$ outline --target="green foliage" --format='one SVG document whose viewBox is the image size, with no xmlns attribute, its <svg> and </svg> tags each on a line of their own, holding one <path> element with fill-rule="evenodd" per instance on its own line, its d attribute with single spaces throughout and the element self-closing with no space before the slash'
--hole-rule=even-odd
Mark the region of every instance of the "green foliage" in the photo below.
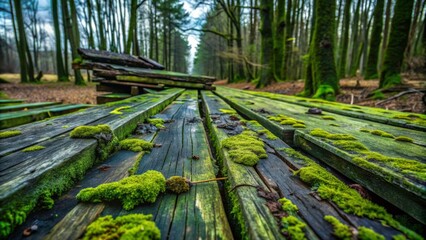
<svg viewBox="0 0 426 240">
<path fill-rule="evenodd" d="M 43 146 L 37 145 L 33 145 L 35 146 L 31 146 L 26 148 L 21 151 L 24 152 L 29 152 L 38 151 L 46 148 Z"/>
<path fill-rule="evenodd" d="M 257 137 L 255 132 L 247 130 L 240 134 L 226 138 L 221 142 L 223 147 L 228 149 L 228 153 L 231 159 L 235 162 L 250 166 L 254 166 L 259 160 L 259 158 L 267 158 L 266 152 L 264 148 L 264 143 Z"/>
<path fill-rule="evenodd" d="M 118 108 L 117 108 L 110 112 L 110 114 L 114 114 L 119 115 L 123 114 L 122 110 L 129 109 L 132 107 L 128 106 L 123 106 Z"/>
<path fill-rule="evenodd" d="M 385 237 L 382 235 L 377 233 L 373 230 L 369 228 L 361 226 L 361 227 L 358 228 L 358 239 L 363 240 L 385 240 Z"/>
<path fill-rule="evenodd" d="M 157 227 L 155 223 L 152 219 L 152 215 L 134 214 L 131 214 L 123 216 L 119 216 L 115 219 L 110 215 L 105 216 L 99 218 L 88 226 L 85 234 L 83 238 L 85 240 L 102 240 L 107 239 L 111 240 L 120 239 L 138 239 L 149 240 L 160 239 L 161 236 L 160 231 Z"/>
<path fill-rule="evenodd" d="M 336 218 L 330 215 L 326 215 L 325 217 L 324 215 L 324 220 L 325 220 L 332 224 L 334 230 L 333 233 L 338 239 L 347 240 L 351 240 L 352 238 L 352 232 L 349 226 L 346 225 L 342 223 Z"/>
<path fill-rule="evenodd" d="M 304 223 L 296 217 L 292 215 L 285 217 L 283 217 L 281 222 L 282 222 L 283 227 L 282 231 L 284 234 L 288 234 L 293 240 L 302 240 L 306 239 L 304 231 L 306 224 Z"/>
<path fill-rule="evenodd" d="M 372 99 L 373 98 L 375 100 L 385 99 L 385 96 L 382 91 L 378 90 L 375 90 L 373 93 Z"/>
<path fill-rule="evenodd" d="M 6 131 L 0 132 L 0 139 L 7 138 L 19 135 L 23 134 L 22 133 L 22 132 L 18 130 L 8 130 L 10 131 Z"/>
<path fill-rule="evenodd" d="M 2 91 L 0 91 L 0 99 L 9 99 L 9 96 L 5 93 Z M 2 79 L 1 77 L 0 79 L 0 83 L 9 83 L 7 81 Z"/>
<path fill-rule="evenodd" d="M 80 126 L 73 129 L 70 133 L 70 137 L 73 138 L 93 138 L 96 136 L 95 135 L 103 133 L 104 134 L 112 134 L 112 132 L 109 126 L 104 124 L 100 125 L 94 126 Z"/>
<path fill-rule="evenodd" d="M 102 184 L 94 188 L 86 188 L 82 190 L 77 194 L 77 198 L 79 201 L 90 202 L 112 201 L 117 200 L 121 202 L 125 210 L 131 210 L 137 205 L 145 203 L 154 203 L 159 194 L 165 191 L 165 187 L 166 181 L 164 177 L 159 171 L 150 170 L 140 175 L 135 175 L 128 177 L 116 182 Z"/>
<path fill-rule="evenodd" d="M 182 193 L 187 192 L 190 190 L 190 186 L 189 182 L 186 178 L 179 176 L 173 176 L 166 180 L 166 189 L 171 192 L 178 194 Z"/>
<path fill-rule="evenodd" d="M 141 139 L 133 138 L 128 138 L 130 139 L 125 139 L 120 141 L 119 146 L 120 149 L 123 150 L 128 150 L 136 152 L 147 151 L 151 150 L 153 146 L 153 144 L 152 143 Z"/>
</svg>

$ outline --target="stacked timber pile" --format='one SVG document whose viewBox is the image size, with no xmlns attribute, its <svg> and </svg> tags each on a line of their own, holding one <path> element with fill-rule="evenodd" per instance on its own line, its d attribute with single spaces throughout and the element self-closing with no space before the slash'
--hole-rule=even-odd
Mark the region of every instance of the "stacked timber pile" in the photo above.
<svg viewBox="0 0 426 240">
<path fill-rule="evenodd" d="M 162 89 L 166 87 L 178 87 L 192 89 L 197 89 L 214 90 L 212 84 L 215 78 L 204 76 L 198 76 L 175 72 L 165 71 L 165 67 L 153 60 L 140 56 L 88 49 L 80 49 L 78 51 L 82 59 L 73 63 L 73 69 L 87 69 L 93 71 L 94 81 L 98 81 L 97 91 L 108 92 L 113 93 L 100 96 L 97 98 L 98 103 L 102 103 L 120 100 L 139 94 Z"/>
</svg>

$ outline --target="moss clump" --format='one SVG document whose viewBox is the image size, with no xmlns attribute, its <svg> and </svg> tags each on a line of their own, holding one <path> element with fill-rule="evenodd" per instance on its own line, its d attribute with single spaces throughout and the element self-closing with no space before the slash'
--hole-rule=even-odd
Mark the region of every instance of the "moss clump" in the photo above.
<svg viewBox="0 0 426 240">
<path fill-rule="evenodd" d="M 296 214 L 298 211 L 299 210 L 297 206 L 291 202 L 292 201 L 286 198 L 282 198 L 278 201 L 282 204 L 282 208 L 286 213 L 291 214 Z"/>
<path fill-rule="evenodd" d="M 228 149 L 228 153 L 231 159 L 236 162 L 246 165 L 251 166 L 255 165 L 259 160 L 259 158 L 267 158 L 266 152 L 264 148 L 264 143 L 257 137 L 255 132 L 247 130 L 240 134 L 224 139 L 221 143 L 224 148 Z"/>
<path fill-rule="evenodd" d="M 400 234 L 398 235 L 396 235 L 391 238 L 394 240 L 406 240 L 407 239 L 404 235 Z"/>
<path fill-rule="evenodd" d="M 164 120 L 160 118 L 149 118 L 151 119 L 147 119 L 147 122 L 152 125 L 153 125 L 159 129 L 163 129 L 165 128 L 164 124 Z"/>
<path fill-rule="evenodd" d="M 394 138 L 394 136 L 393 135 L 381 130 L 372 130 L 370 133 L 374 135 L 381 136 L 381 137 Z"/>
<path fill-rule="evenodd" d="M 305 124 L 304 121 L 299 120 L 285 115 L 280 114 L 275 116 L 270 116 L 267 118 L 273 121 L 278 122 L 282 125 L 293 125 L 293 128 L 295 124 L 299 124 L 303 125 Z"/>
<path fill-rule="evenodd" d="M 355 140 L 356 138 L 351 135 L 347 134 L 333 134 L 321 129 L 317 128 L 314 128 L 310 133 L 310 135 L 319 137 L 326 138 L 332 140 Z"/>
<path fill-rule="evenodd" d="M 347 151 L 351 151 L 356 152 L 366 150 L 368 150 L 366 146 L 363 144 L 357 141 L 343 140 L 337 140 L 333 142 L 334 145 L 338 147 Z"/>
<path fill-rule="evenodd" d="M 369 133 L 371 132 L 371 130 L 363 128 L 362 128 L 358 131 Z"/>
<path fill-rule="evenodd" d="M 83 62 L 83 59 L 79 56 L 75 58 L 74 58 L 72 62 L 74 64 L 79 64 Z"/>
<path fill-rule="evenodd" d="M 110 112 L 110 114 L 114 114 L 119 115 L 123 114 L 122 110 L 129 109 L 132 107 L 128 106 L 123 106 L 118 108 L 117 108 Z"/>
<path fill-rule="evenodd" d="M 373 230 L 369 228 L 361 226 L 361 227 L 358 228 L 358 239 L 363 240 L 385 240 L 385 237 L 382 235 L 377 233 Z"/>
<path fill-rule="evenodd" d="M 122 150 L 128 150 L 136 152 L 147 151 L 151 150 L 153 148 L 153 144 L 144 140 L 135 138 L 131 138 L 129 139 L 125 139 L 121 141 L 120 140 L 119 147 Z"/>
<path fill-rule="evenodd" d="M 219 109 L 220 112 L 225 114 L 232 115 L 237 114 L 237 112 L 235 110 L 231 109 Z"/>
<path fill-rule="evenodd" d="M 412 138 L 404 136 L 397 136 L 399 137 L 395 137 L 395 141 L 409 142 L 413 143 L 411 142 L 415 142 L 414 141 Z"/>
<path fill-rule="evenodd" d="M 334 217 L 330 215 L 326 215 L 323 219 L 332 224 L 333 228 L 333 233 L 338 239 L 347 240 L 351 240 L 352 238 L 352 232 L 349 226 L 346 225 L 342 223 L 337 219 Z"/>
<path fill-rule="evenodd" d="M 325 120 L 334 120 L 336 119 L 332 116 L 327 116 L 329 115 L 325 116 L 320 117 Z"/>
<path fill-rule="evenodd" d="M 285 217 L 283 217 L 281 222 L 282 222 L 283 227 L 282 231 L 285 235 L 289 235 L 292 240 L 302 240 L 306 239 L 304 231 L 305 226 L 307 225 L 304 223 L 296 217 L 292 215 L 289 216 Z"/>
<path fill-rule="evenodd" d="M 85 188 L 78 193 L 77 198 L 79 201 L 90 202 L 112 201 L 117 200 L 121 202 L 125 210 L 131 210 L 137 205 L 145 203 L 153 203 L 159 194 L 165 191 L 166 180 L 160 172 L 152 170 L 150 170 L 140 175 L 135 175 L 128 177 L 116 182 L 102 184 L 94 188 Z"/>
<path fill-rule="evenodd" d="M 297 124 L 293 124 L 292 127 L 297 128 L 306 128 L 306 126 L 304 124 L 296 123 Z"/>
<path fill-rule="evenodd" d="M 9 130 L 11 131 L 6 131 L 0 132 L 0 139 L 7 138 L 19 135 L 23 134 L 22 133 L 22 132 L 18 130 Z"/>
<path fill-rule="evenodd" d="M 279 138 L 277 137 L 273 134 L 273 133 L 266 129 L 261 129 L 263 130 L 257 130 L 257 133 L 260 135 L 265 134 L 267 139 L 271 140 L 275 140 Z"/>
<path fill-rule="evenodd" d="M 190 183 L 186 178 L 179 176 L 173 176 L 166 180 L 166 189 L 171 192 L 179 194 L 181 193 L 188 192 L 190 189 Z"/>
<path fill-rule="evenodd" d="M 39 199 L 38 204 L 41 208 L 46 209 L 51 209 L 54 205 L 54 200 L 53 200 L 50 192 L 46 191 L 42 193 Z"/>
<path fill-rule="evenodd" d="M 160 239 L 161 236 L 160 231 L 157 227 L 155 223 L 152 219 L 152 215 L 134 214 L 128 214 L 130 215 L 120 216 L 115 219 L 110 215 L 105 216 L 99 218 L 88 226 L 85 234 L 83 240 L 92 240 L 92 239 L 96 240 L 107 239 L 113 240 L 118 239 Z"/>
<path fill-rule="evenodd" d="M 338 124 L 332 123 L 328 125 L 331 125 L 329 126 L 340 127 L 340 125 Z"/>
<path fill-rule="evenodd" d="M 102 134 L 112 134 L 112 131 L 108 125 L 102 124 L 103 125 L 91 126 L 80 126 L 73 129 L 70 133 L 70 137 L 73 138 L 95 138 L 95 135 Z"/>
<path fill-rule="evenodd" d="M 46 148 L 43 146 L 37 145 L 33 145 L 35 146 L 31 146 L 26 148 L 21 151 L 24 152 L 29 152 L 38 151 Z"/>
</svg>

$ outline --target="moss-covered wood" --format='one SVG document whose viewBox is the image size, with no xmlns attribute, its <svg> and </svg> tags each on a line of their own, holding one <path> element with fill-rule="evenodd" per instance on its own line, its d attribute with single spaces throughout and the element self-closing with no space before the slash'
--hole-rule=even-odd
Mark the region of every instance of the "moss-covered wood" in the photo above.
<svg viewBox="0 0 426 240">
<path fill-rule="evenodd" d="M 346 117 L 323 111 L 321 115 L 306 114 L 309 108 L 269 99 L 264 99 L 239 91 L 220 88 L 216 92 L 228 101 L 230 105 L 247 116 L 258 121 L 272 132 L 288 143 L 293 144 L 293 137 L 295 129 L 292 125 L 283 125 L 275 119 L 282 115 L 286 115 L 298 120 L 303 121 L 306 125 L 306 129 L 298 131 L 307 133 L 316 128 L 320 128 L 331 133 L 342 134 L 349 134 L 361 144 L 367 146 L 368 150 L 373 152 L 377 152 L 387 157 L 408 159 L 423 165 L 426 161 L 424 157 L 425 145 L 425 133 L 423 132 L 400 128 L 368 121 Z M 424 181 L 421 172 L 417 173 L 413 173 L 415 177 L 412 176 L 410 170 L 404 173 L 390 165 L 380 165 L 380 168 L 387 172 L 394 174 L 398 178 L 372 178 L 371 187 L 365 186 L 374 192 L 380 190 L 373 187 L 379 185 L 384 181 L 393 186 L 408 194 L 413 193 L 417 196 L 417 200 L 412 201 L 423 201 Z M 414 143 L 406 142 L 401 142 L 381 136 L 362 131 L 362 129 L 379 130 L 392 134 L 394 136 L 406 136 L 414 139 Z M 418 215 L 405 206 L 398 205 L 407 213 L 418 219 Z M 382 172 L 372 169 L 367 169 L 374 175 L 381 176 Z M 398 206 L 393 199 L 383 194 L 380 196 Z M 331 116 L 335 119 L 331 125 L 329 120 L 324 120 L 322 116 Z M 339 142 L 343 149 L 347 147 L 344 142 Z M 320 148 L 315 151 L 326 151 Z M 359 179 L 353 178 L 354 181 L 362 181 Z M 356 158 L 356 155 L 351 155 L 352 159 Z M 247 101 L 254 103 L 250 105 Z M 301 144 L 296 142 L 295 145 Z M 404 143 L 404 147 L 400 146 Z M 371 159 L 367 161 L 375 161 Z"/>
<path fill-rule="evenodd" d="M 45 149 L 31 153 L 21 152 L 16 152 L 0 158 L 0 205 L 5 206 L 1 209 L 0 218 L 2 228 L 1 235 L 6 237 L 14 227 L 23 223 L 28 213 L 34 209 L 40 197 L 44 194 L 51 196 L 59 195 L 69 188 L 78 180 L 82 178 L 84 174 L 99 158 L 95 153 L 102 152 L 103 149 L 97 149 L 97 141 L 93 139 L 70 139 L 69 135 L 66 133 L 41 142 Z M 177 89 L 170 89 L 161 94 L 154 95 L 149 101 L 142 102 L 131 110 L 122 115 L 116 115 L 112 114 L 96 120 L 90 124 L 95 125 L 108 123 L 115 135 L 120 139 L 124 138 L 134 130 L 138 123 L 161 110 L 177 97 L 182 91 Z M 138 101 L 138 96 L 127 102 Z"/>
<path fill-rule="evenodd" d="M 29 109 L 40 108 L 55 105 L 59 104 L 61 103 L 55 102 L 40 102 L 38 103 L 25 103 L 8 106 L 1 106 L 0 109 L 0 113 L 11 112 L 16 111 L 27 110 Z"/>
<path fill-rule="evenodd" d="M 154 117 L 169 120 L 164 123 L 164 129 L 158 131 L 153 142 L 162 146 L 153 149 L 142 158 L 135 174 L 140 174 L 149 170 L 161 171 L 167 179 L 172 176 L 182 176 L 193 181 L 210 179 L 216 177 L 214 162 L 210 154 L 207 138 L 200 116 L 198 105 L 198 95 L 196 91 L 186 91 L 173 103 L 162 112 Z M 152 204 L 139 206 L 129 212 L 113 205 L 108 205 L 101 215 L 125 215 L 131 213 L 139 213 L 152 214 L 162 236 L 177 239 L 232 239 L 232 234 L 227 220 L 217 182 L 210 182 L 192 186 L 188 192 L 179 194 L 169 193 L 162 195 Z"/>
<path fill-rule="evenodd" d="M 410 28 L 412 11 L 414 3 L 414 0 L 397 0 L 394 9 L 394 14 L 392 20 L 390 34 L 389 38 L 389 42 L 386 49 L 383 66 L 380 76 L 379 88 L 385 88 L 400 84 L 402 83 L 400 74 L 404 57 L 405 47 L 406 49 Z"/>
<path fill-rule="evenodd" d="M 378 64 L 380 48 L 382 30 L 383 26 L 383 22 L 384 0 L 378 0 L 374 9 L 374 14 L 373 12 L 374 17 L 370 43 L 369 46 L 369 51 L 365 74 L 364 79 L 373 79 L 378 78 Z"/>
<path fill-rule="evenodd" d="M 11 105 L 20 104 L 24 102 L 24 100 L 14 99 L 0 99 L 0 106 L 7 106 Z"/>
<path fill-rule="evenodd" d="M 146 77 L 133 76 L 123 75 L 119 75 L 115 77 L 120 81 L 136 82 L 154 84 L 164 84 L 165 86 L 178 87 L 186 88 L 199 89 L 205 89 L 205 85 L 200 83 L 195 83 L 179 82 L 171 80 L 161 79 L 157 79 Z"/>
</svg>

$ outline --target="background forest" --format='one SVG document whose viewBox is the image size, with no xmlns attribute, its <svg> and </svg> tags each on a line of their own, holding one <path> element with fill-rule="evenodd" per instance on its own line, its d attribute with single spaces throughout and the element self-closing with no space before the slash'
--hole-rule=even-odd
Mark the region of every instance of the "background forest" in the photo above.
<svg viewBox="0 0 426 240">
<path fill-rule="evenodd" d="M 228 79 L 229 83 L 241 81 L 253 81 L 260 87 L 279 81 L 305 79 L 305 91 L 301 94 L 326 98 L 327 94 L 334 95 L 338 90 L 338 79 L 356 76 L 368 79 L 381 78 L 380 87 L 389 87 L 400 83 L 399 71 L 411 73 L 410 78 L 424 78 L 426 53 L 426 13 L 425 0 L 212 0 L 48 0 L 0 0 L 0 73 L 21 71 L 21 82 L 39 81 L 39 72 L 57 74 L 59 81 L 68 81 L 71 75 L 75 76 L 75 84 L 85 84 L 79 70 L 71 72 L 71 62 L 78 60 L 77 48 L 82 47 L 147 56 L 161 63 L 169 70 L 215 76 L 219 79 Z M 191 51 L 188 39 L 198 39 L 198 47 Z"/>
</svg>

